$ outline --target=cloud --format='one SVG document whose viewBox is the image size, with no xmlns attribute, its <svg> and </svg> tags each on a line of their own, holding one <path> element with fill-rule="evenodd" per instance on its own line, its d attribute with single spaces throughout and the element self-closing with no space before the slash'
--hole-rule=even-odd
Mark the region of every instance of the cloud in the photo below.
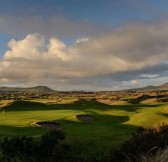
<svg viewBox="0 0 168 162">
<path fill-rule="evenodd" d="M 132 80 L 131 82 L 133 85 L 138 84 L 138 81 L 136 80 Z"/>
<path fill-rule="evenodd" d="M 0 15 L 0 31 L 9 34 L 22 36 L 23 35 L 27 35 L 30 33 L 38 33 L 42 35 L 44 35 L 48 37 L 53 37 L 51 36 L 55 35 L 59 38 L 64 39 L 69 39 L 81 37 L 85 36 L 86 37 L 88 36 L 97 34 L 105 29 L 108 29 L 104 26 L 99 24 L 95 24 L 90 22 L 89 21 L 84 19 L 82 20 L 73 20 L 60 15 L 56 16 L 45 17 L 40 15 L 32 15 L 28 16 L 22 15 L 18 16 L 4 15 Z"/>
<path fill-rule="evenodd" d="M 160 75 L 156 74 L 143 74 L 139 76 L 143 78 L 148 78 L 153 79 L 151 78 L 156 78 Z"/>
<path fill-rule="evenodd" d="M 27 83 L 36 84 L 42 84 L 57 85 L 61 89 L 65 89 L 66 86 L 70 89 L 76 87 L 82 89 L 90 88 L 95 89 L 102 88 L 110 88 L 114 87 L 115 83 L 123 83 L 124 86 L 128 80 L 130 85 L 137 85 L 140 79 L 149 78 L 155 78 L 159 77 L 158 73 L 155 73 L 151 70 L 158 66 L 159 67 L 163 64 L 167 66 L 168 56 L 168 22 L 164 22 L 157 24 L 145 24 L 136 22 L 124 25 L 109 32 L 104 32 L 96 36 L 89 37 L 89 39 L 82 37 L 78 39 L 72 45 L 68 46 L 66 44 L 56 37 L 52 37 L 48 39 L 44 36 L 40 34 L 30 34 L 20 40 L 11 39 L 8 44 L 9 48 L 4 54 L 3 58 L 0 62 L 0 82 L 6 84 L 14 84 L 18 83 L 23 84 Z M 157 68 L 159 72 L 166 71 L 161 68 Z M 151 69 L 150 73 L 147 69 Z M 163 76 L 165 76 L 165 72 Z"/>
<path fill-rule="evenodd" d="M 89 38 L 80 38 L 76 40 L 76 44 L 77 43 L 85 42 L 89 40 Z"/>
</svg>

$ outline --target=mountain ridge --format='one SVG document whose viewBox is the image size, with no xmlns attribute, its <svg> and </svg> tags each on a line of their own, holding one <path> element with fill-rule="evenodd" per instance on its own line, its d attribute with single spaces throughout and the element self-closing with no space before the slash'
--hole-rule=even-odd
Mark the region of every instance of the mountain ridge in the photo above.
<svg viewBox="0 0 168 162">
<path fill-rule="evenodd" d="M 168 83 L 163 83 L 163 84 L 155 86 L 151 85 L 139 88 L 132 89 L 130 90 L 141 91 L 153 91 L 151 90 L 156 91 L 161 91 L 168 90 Z"/>
<path fill-rule="evenodd" d="M 29 87 L 25 88 L 21 87 L 10 87 L 2 86 L 4 87 L 0 87 L 0 92 L 18 92 L 33 93 L 50 93 L 59 92 L 57 91 L 52 89 L 46 86 L 41 86 Z M 126 90 L 127 92 L 127 90 L 136 91 L 161 91 L 168 90 L 168 83 L 166 83 L 156 86 L 151 85 L 139 88 L 129 89 Z M 124 90 L 122 90 L 120 91 L 126 91 Z M 111 91 L 113 91 L 112 89 Z M 64 92 L 63 90 L 62 92 Z"/>
<path fill-rule="evenodd" d="M 0 87 L 0 92 L 21 92 L 36 93 L 47 93 L 56 92 L 56 91 L 46 86 L 36 86 L 34 87 L 23 88 L 19 87 Z"/>
</svg>

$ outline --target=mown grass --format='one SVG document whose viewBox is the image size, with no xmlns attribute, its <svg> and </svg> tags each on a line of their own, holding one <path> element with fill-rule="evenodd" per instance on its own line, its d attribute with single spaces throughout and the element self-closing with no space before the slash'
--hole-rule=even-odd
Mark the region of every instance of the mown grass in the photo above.
<svg viewBox="0 0 168 162">
<path fill-rule="evenodd" d="M 40 128 L 34 128 L 30 126 L 32 122 L 44 120 L 55 121 L 59 123 L 63 126 L 63 130 L 66 134 L 69 141 L 71 141 L 75 139 L 85 143 L 85 142 L 89 143 L 90 142 L 102 147 L 108 147 L 110 146 L 115 147 L 123 141 L 129 138 L 132 133 L 140 126 L 152 126 L 163 122 L 168 123 L 168 105 L 164 104 L 159 104 L 149 105 L 145 104 L 115 105 L 108 105 L 94 101 L 82 100 L 73 103 L 67 104 L 54 104 L 48 105 L 43 103 L 23 101 L 16 101 L 0 109 L 0 134 L 7 135 L 22 135 L 35 136 L 43 134 L 47 130 Z M 93 122 L 83 122 L 76 119 L 74 116 L 78 114 L 89 114 L 93 116 L 96 120 Z"/>
</svg>

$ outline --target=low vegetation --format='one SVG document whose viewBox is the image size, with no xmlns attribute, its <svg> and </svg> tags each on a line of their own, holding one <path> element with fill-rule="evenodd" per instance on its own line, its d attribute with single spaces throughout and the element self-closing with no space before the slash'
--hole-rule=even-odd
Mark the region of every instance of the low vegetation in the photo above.
<svg viewBox="0 0 168 162">
<path fill-rule="evenodd" d="M 141 162 L 167 162 L 168 160 L 168 148 L 164 149 L 162 149 L 158 150 L 156 154 L 154 155 L 142 155 L 139 160 Z"/>
<path fill-rule="evenodd" d="M 104 162 L 167 162 L 168 158 L 168 125 L 163 124 L 158 127 L 154 128 L 139 128 L 136 133 L 133 134 L 130 139 L 124 142 L 116 148 L 110 149 L 107 153 L 105 150 L 99 154 L 95 154 L 94 156 L 88 157 L 82 149 L 80 143 L 72 143 L 67 141 L 65 135 L 62 131 L 58 130 L 51 130 L 47 132 L 43 135 L 39 137 L 14 136 L 10 137 L 4 136 L 0 138 L 0 149 L 1 153 L 0 157 L 0 161 L 5 162 L 39 162 L 37 161 L 44 162 Z"/>
<path fill-rule="evenodd" d="M 0 155 L 1 161 L 22 162 L 39 162 L 55 162 L 60 161 L 85 162 L 119 162 L 150 161 L 157 161 L 159 158 L 166 159 L 166 153 L 168 142 L 168 105 L 167 101 L 168 91 L 131 91 L 109 92 L 55 92 L 44 93 L 37 88 L 39 93 L 15 92 L 4 92 L 0 93 L 0 116 L 1 120 L 0 127 Z M 15 151 L 11 152 L 15 147 Z"/>
<path fill-rule="evenodd" d="M 5 162 L 31 162 L 38 161 L 43 162 L 60 161 L 60 162 L 65 160 L 66 161 L 68 160 L 68 156 L 69 146 L 64 143 L 65 136 L 64 133 L 63 133 L 59 131 L 53 130 L 49 132 L 48 132 L 39 138 L 35 138 L 23 136 L 6 137 L 2 137 L 0 142 L 1 156 L 0 161 Z M 66 156 L 67 153 L 67 158 Z"/>
<path fill-rule="evenodd" d="M 139 128 L 136 133 L 133 133 L 132 137 L 128 140 L 122 143 L 118 148 L 119 149 L 113 150 L 110 161 L 108 158 L 108 161 L 125 162 L 129 161 L 130 162 L 139 161 L 152 158 L 155 159 L 160 155 L 160 156 L 164 153 L 165 156 L 165 152 L 163 151 L 163 153 L 160 153 L 160 149 L 161 150 L 165 150 L 168 146 L 168 125 L 166 125 L 163 123 L 164 124 L 157 126 L 159 127 L 145 128 L 147 129 L 141 128 Z"/>
</svg>

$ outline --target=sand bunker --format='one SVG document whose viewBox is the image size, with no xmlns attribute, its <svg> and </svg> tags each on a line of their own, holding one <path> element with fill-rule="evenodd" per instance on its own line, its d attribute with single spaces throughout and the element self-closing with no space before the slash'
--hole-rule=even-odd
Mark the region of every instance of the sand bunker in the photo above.
<svg viewBox="0 0 168 162">
<path fill-rule="evenodd" d="M 90 115 L 84 114 L 80 114 L 82 115 L 76 115 L 76 118 L 82 121 L 90 122 L 95 121 L 95 118 Z"/>
<path fill-rule="evenodd" d="M 37 122 L 34 122 L 30 125 L 37 127 L 39 127 L 47 129 L 55 129 L 59 130 L 63 127 L 59 124 L 54 122 L 46 121 L 41 121 Z"/>
</svg>

